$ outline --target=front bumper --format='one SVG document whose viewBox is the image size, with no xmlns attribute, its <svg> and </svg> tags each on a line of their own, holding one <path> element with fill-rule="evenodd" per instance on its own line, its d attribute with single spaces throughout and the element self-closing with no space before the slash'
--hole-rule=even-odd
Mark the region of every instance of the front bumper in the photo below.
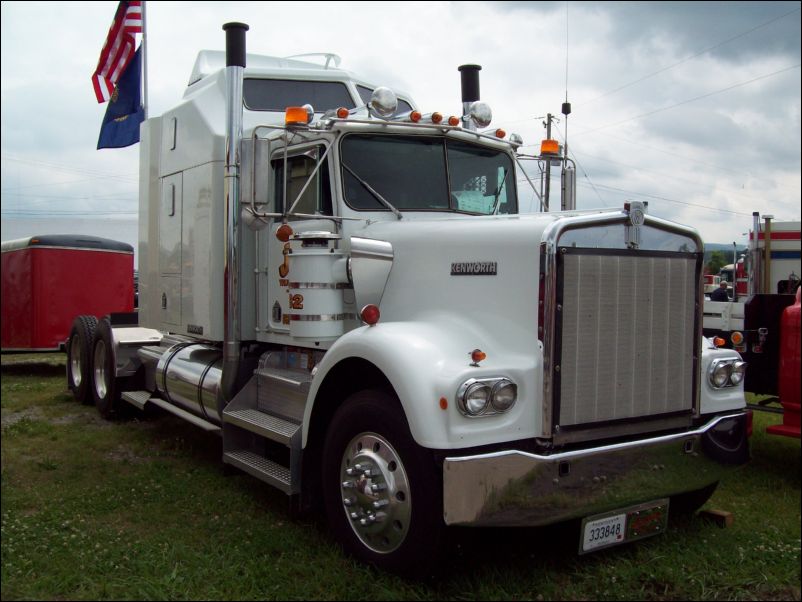
<svg viewBox="0 0 802 602">
<path fill-rule="evenodd" d="M 700 489 L 717 481 L 729 470 L 746 462 L 749 456 L 745 411 L 714 417 L 695 430 L 581 450 L 541 455 L 512 450 L 464 457 L 446 457 L 443 467 L 444 519 L 447 525 L 497 526 L 540 526 L 600 513 L 646 501 L 675 495 Z"/>
</svg>

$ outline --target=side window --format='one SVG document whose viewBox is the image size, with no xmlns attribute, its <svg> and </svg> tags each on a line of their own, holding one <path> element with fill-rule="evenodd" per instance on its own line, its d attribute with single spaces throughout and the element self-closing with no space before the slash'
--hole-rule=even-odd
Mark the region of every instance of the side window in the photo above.
<svg viewBox="0 0 802 602">
<path fill-rule="evenodd" d="M 287 199 L 284 198 L 284 158 L 278 158 L 271 161 L 274 172 L 276 207 L 277 212 L 283 212 L 292 208 L 292 213 L 312 215 L 316 214 L 325 215 L 333 215 L 331 189 L 328 160 L 315 172 L 319 157 L 324 151 L 323 146 L 306 153 L 288 157 L 287 162 L 287 180 L 286 185 Z M 289 216 L 292 221 L 305 218 Z M 299 201 L 295 204 L 301 191 L 303 191 Z"/>
</svg>

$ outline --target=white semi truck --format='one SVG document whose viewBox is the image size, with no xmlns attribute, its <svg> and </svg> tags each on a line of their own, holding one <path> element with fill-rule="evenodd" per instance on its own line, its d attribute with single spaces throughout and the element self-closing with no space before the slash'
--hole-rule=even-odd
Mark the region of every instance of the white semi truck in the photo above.
<svg viewBox="0 0 802 602">
<path fill-rule="evenodd" d="M 702 242 L 695 230 L 645 214 L 643 203 L 596 211 L 575 211 L 568 161 L 548 146 L 539 157 L 524 157 L 519 138 L 478 131 L 489 126 L 490 109 L 479 100 L 478 66 L 462 66 L 463 112 L 455 116 L 419 112 L 414 103 L 335 67 L 329 55 L 324 68 L 305 61 L 245 55 L 245 24 L 228 23 L 226 54 L 201 52 L 181 104 L 141 125 L 139 312 L 98 321 L 78 316 L 68 344 L 68 382 L 76 396 L 113 418 L 125 407 L 159 406 L 223 438 L 223 461 L 283 490 L 298 509 L 324 508 L 335 537 L 357 558 L 390 570 L 410 571 L 428 562 L 447 525 L 534 526 L 581 519 L 580 554 L 664 531 L 668 512 L 699 507 L 711 494 L 723 472 L 748 460 L 748 418 L 742 389 L 743 365 L 736 351 L 717 349 L 702 338 Z M 519 200 L 530 176 L 520 167 L 525 159 L 562 165 L 565 211 L 520 215 Z"/>
</svg>

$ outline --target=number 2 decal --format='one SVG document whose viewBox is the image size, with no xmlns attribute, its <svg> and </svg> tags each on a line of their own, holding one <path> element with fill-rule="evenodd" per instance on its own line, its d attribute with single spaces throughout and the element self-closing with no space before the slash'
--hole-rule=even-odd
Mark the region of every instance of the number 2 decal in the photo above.
<svg viewBox="0 0 802 602">
<path fill-rule="evenodd" d="M 289 301 L 290 309 L 297 310 L 302 310 L 304 306 L 304 299 L 303 295 L 299 294 L 289 295 Z"/>
</svg>

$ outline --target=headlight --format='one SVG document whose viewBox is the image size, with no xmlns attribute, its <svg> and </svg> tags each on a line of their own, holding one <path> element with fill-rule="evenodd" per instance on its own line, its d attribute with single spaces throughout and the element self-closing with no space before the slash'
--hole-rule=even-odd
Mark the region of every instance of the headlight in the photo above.
<svg viewBox="0 0 802 602">
<path fill-rule="evenodd" d="M 713 361 L 709 370 L 709 379 L 710 383 L 714 388 L 719 389 L 726 387 L 738 386 L 743 381 L 747 364 L 739 359 L 718 359 Z"/>
<path fill-rule="evenodd" d="M 491 399 L 491 403 L 494 409 L 500 412 L 508 411 L 515 403 L 517 396 L 517 385 L 506 379 L 502 379 L 493 386 Z"/>
<path fill-rule="evenodd" d="M 733 364 L 730 379 L 733 385 L 739 385 L 743 380 L 745 376 L 745 372 L 747 364 L 742 361 L 738 361 Z"/>
<path fill-rule="evenodd" d="M 499 377 L 477 379 L 472 378 L 463 383 L 459 388 L 456 396 L 457 406 L 462 414 L 468 417 L 488 416 L 505 412 L 512 408 L 517 398 L 517 385 L 508 379 Z"/>
<path fill-rule="evenodd" d="M 490 398 L 492 390 L 487 384 L 481 383 L 475 383 L 469 386 L 464 396 L 464 407 L 468 414 L 474 416 L 481 414 L 487 408 Z"/>
</svg>

